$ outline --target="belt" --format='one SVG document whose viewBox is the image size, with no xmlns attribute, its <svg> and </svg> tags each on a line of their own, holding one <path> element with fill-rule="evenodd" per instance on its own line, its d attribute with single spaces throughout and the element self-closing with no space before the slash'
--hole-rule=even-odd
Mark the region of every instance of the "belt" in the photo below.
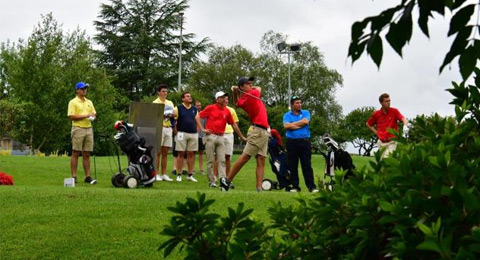
<svg viewBox="0 0 480 260">
<path fill-rule="evenodd" d="M 391 141 L 389 140 L 379 140 L 383 143 L 389 143 Z"/>
<path fill-rule="evenodd" d="M 287 138 L 288 141 L 308 141 L 309 143 L 310 139 L 308 138 Z"/>
<path fill-rule="evenodd" d="M 212 135 L 223 136 L 225 135 L 222 133 L 216 133 L 212 132 Z"/>
<path fill-rule="evenodd" d="M 255 124 L 251 124 L 255 127 L 256 127 L 266 130 L 269 128 L 261 125 Z"/>
</svg>

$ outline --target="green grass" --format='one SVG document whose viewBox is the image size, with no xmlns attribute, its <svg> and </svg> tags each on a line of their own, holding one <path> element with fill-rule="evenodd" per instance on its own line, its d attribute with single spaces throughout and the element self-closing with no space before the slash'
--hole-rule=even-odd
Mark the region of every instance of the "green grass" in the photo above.
<svg viewBox="0 0 480 260">
<path fill-rule="evenodd" d="M 128 190 L 121 188 L 115 188 L 111 185 L 110 178 L 117 169 L 114 157 L 96 157 L 98 185 L 89 185 L 82 182 L 84 176 L 80 163 L 78 176 L 79 182 L 75 188 L 63 187 L 63 179 L 70 176 L 69 157 L 60 157 L 0 156 L 0 171 L 13 176 L 15 186 L 0 186 L 0 259 L 157 259 L 163 256 L 156 248 L 168 238 L 160 235 L 163 226 L 169 223 L 172 214 L 167 208 L 179 201 L 183 202 L 186 197 L 195 197 L 197 192 L 206 193 L 208 199 L 215 199 L 216 203 L 212 205 L 211 210 L 225 216 L 227 207 L 235 208 L 239 202 L 244 202 L 247 208 L 253 208 L 252 218 L 266 222 L 270 221 L 268 208 L 280 201 L 285 205 L 295 203 L 295 198 L 315 196 L 307 192 L 291 193 L 275 191 L 256 193 L 255 186 L 254 160 L 251 160 L 237 176 L 234 181 L 236 188 L 226 193 L 208 187 L 206 176 L 197 175 L 198 183 L 186 182 L 156 182 L 153 188 Z M 320 155 L 314 155 L 313 164 L 316 182 L 323 176 L 324 160 Z M 354 157 L 354 162 L 358 167 L 368 163 L 369 158 Z M 183 252 L 175 252 L 169 259 L 183 259 Z M 276 179 L 267 164 L 266 177 Z M 306 190 L 301 173 L 300 176 L 302 191 Z M 126 160 L 121 163 L 126 167 Z M 92 159 L 92 176 L 94 168 Z"/>
</svg>

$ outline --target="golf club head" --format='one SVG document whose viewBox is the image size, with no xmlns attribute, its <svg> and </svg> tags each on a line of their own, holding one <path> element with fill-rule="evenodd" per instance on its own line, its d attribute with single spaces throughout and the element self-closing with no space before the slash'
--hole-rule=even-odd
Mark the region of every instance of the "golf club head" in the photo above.
<svg viewBox="0 0 480 260">
<path fill-rule="evenodd" d="M 325 133 L 322 137 L 323 141 L 327 147 L 330 147 L 336 150 L 337 149 L 339 148 L 338 144 L 335 140 L 334 141 L 328 133 Z"/>
</svg>

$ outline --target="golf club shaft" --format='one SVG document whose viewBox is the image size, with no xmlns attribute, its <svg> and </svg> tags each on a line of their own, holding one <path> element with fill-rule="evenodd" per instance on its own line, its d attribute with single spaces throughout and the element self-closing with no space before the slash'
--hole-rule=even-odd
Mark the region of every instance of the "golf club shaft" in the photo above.
<svg viewBox="0 0 480 260">
<path fill-rule="evenodd" d="M 243 91 L 239 88 L 237 90 L 241 93 L 242 93 L 249 96 L 261 101 L 266 104 L 268 105 L 267 102 L 260 98 L 256 96 L 255 96 Z"/>
</svg>

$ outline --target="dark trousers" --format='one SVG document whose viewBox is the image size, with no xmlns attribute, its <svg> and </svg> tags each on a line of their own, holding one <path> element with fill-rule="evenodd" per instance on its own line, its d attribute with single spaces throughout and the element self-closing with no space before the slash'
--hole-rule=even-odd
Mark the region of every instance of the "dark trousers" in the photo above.
<svg viewBox="0 0 480 260">
<path fill-rule="evenodd" d="M 291 177 L 292 184 L 294 188 L 299 188 L 298 163 L 300 159 L 302 171 L 305 181 L 306 185 L 309 190 L 316 189 L 316 186 L 314 180 L 313 170 L 311 166 L 311 142 L 307 139 L 287 139 L 287 145 L 286 143 L 288 158 L 289 166 Z"/>
</svg>

